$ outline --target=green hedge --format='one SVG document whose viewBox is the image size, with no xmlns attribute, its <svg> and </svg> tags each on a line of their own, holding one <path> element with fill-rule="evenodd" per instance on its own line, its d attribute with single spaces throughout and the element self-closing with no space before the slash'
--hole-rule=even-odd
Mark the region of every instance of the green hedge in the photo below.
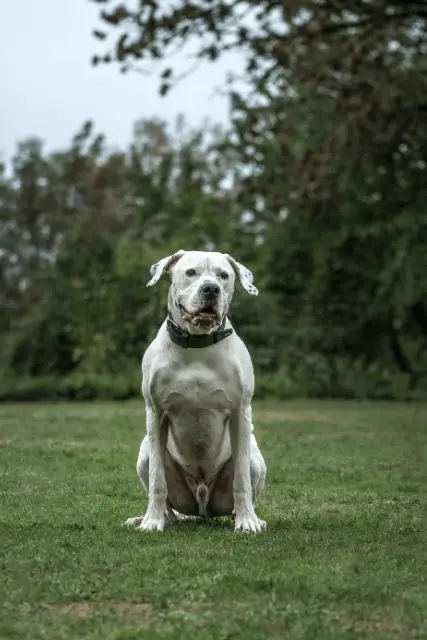
<svg viewBox="0 0 427 640">
<path fill-rule="evenodd" d="M 141 384 L 137 377 L 133 379 L 128 377 L 92 375 L 77 375 L 61 378 L 48 377 L 11 379 L 3 379 L 0 383 L 0 402 L 28 402 L 46 400 L 50 401 L 71 400 L 82 401 L 99 399 L 112 400 L 127 400 L 141 395 Z"/>
<path fill-rule="evenodd" d="M 278 372 L 269 374 L 261 373 L 256 376 L 256 387 L 255 398 L 262 399 L 323 398 L 385 400 L 409 400 L 418 399 L 427 400 L 427 388 L 423 387 L 413 393 L 407 391 L 407 380 L 397 374 L 392 376 L 383 371 L 362 371 L 353 366 L 335 376 L 335 378 L 319 374 L 315 369 L 311 371 L 303 370 L 290 373 L 284 369 Z M 66 377 L 28 377 L 14 378 L 6 375 L 0 376 L 0 402 L 71 401 L 108 400 L 125 400 L 141 397 L 141 376 L 137 368 L 134 375 L 106 375 L 77 373 Z"/>
</svg>

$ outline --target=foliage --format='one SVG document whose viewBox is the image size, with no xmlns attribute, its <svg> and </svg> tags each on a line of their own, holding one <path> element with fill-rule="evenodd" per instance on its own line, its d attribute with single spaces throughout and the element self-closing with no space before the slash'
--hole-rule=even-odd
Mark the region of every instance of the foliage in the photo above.
<svg viewBox="0 0 427 640">
<path fill-rule="evenodd" d="M 165 314 L 165 283 L 151 292 L 143 286 L 150 264 L 178 248 L 211 249 L 232 253 L 255 272 L 261 295 L 254 301 L 237 291 L 231 317 L 252 353 L 259 381 L 258 394 L 357 397 L 408 397 L 425 388 L 427 373 L 427 218 L 425 214 L 427 150 L 426 9 L 422 2 L 315 0 L 280 2 L 273 0 L 225 0 L 164 3 L 148 0 L 137 3 L 100 0 L 102 26 L 95 34 L 108 49 L 94 61 L 117 61 L 125 70 L 159 58 L 168 66 L 172 49 L 182 44 L 192 45 L 198 59 L 214 61 L 231 49 L 243 51 L 247 64 L 244 87 L 230 83 L 231 124 L 227 132 L 207 124 L 194 131 L 180 118 L 173 129 L 155 119 L 136 123 L 132 140 L 127 149 L 112 150 L 88 121 L 74 137 L 69 149 L 47 155 L 37 138 L 19 144 L 9 174 L 4 167 L 0 175 L 0 326 L 7 337 L 2 347 L 5 380 L 17 377 L 69 380 L 70 376 L 132 377 L 143 352 Z M 166 65 L 160 82 L 163 94 L 178 80 L 175 70 Z"/>
<path fill-rule="evenodd" d="M 157 57 L 168 63 L 172 47 L 191 40 L 198 59 L 214 61 L 232 49 L 244 52 L 246 63 L 246 88 L 243 93 L 231 85 L 233 127 L 229 140 L 242 170 L 237 201 L 250 212 L 257 239 L 264 242 L 263 260 L 271 290 L 283 315 L 295 352 L 320 353 L 328 359 L 331 376 L 338 356 L 360 361 L 366 370 L 373 364 L 398 370 L 413 390 L 427 373 L 427 245 L 425 175 L 427 150 L 426 101 L 427 10 L 423 2 L 300 0 L 289 2 L 235 0 L 180 2 L 169 5 L 149 1 L 134 7 L 109 1 L 102 2 L 103 29 L 97 31 L 97 38 L 118 37 L 106 61 L 117 61 L 124 69 Z M 162 75 L 161 92 L 174 85 L 174 69 L 166 68 Z"/>
<path fill-rule="evenodd" d="M 58 175 L 71 157 L 76 156 L 84 173 L 86 189 L 76 193 L 71 189 L 75 203 L 68 209 L 69 231 L 63 234 L 60 249 L 55 251 L 55 242 L 63 227 L 60 223 L 50 233 L 50 243 L 42 252 L 49 253 L 53 266 L 48 270 L 29 265 L 24 250 L 19 257 L 20 283 L 32 290 L 37 303 L 28 305 L 29 314 L 20 321 L 9 313 L 10 341 L 6 351 L 12 372 L 35 376 L 64 375 L 72 371 L 115 373 L 137 363 L 165 314 L 164 290 L 145 290 L 150 265 L 158 260 L 159 252 L 172 252 L 181 244 L 203 248 L 220 246 L 225 251 L 233 249 L 229 240 L 236 236 L 235 248 L 241 243 L 240 221 L 233 197 L 233 183 L 225 188 L 221 184 L 226 178 L 230 182 L 229 159 L 215 152 L 215 138 L 223 134 L 216 129 L 204 133 L 187 131 L 183 122 L 178 122 L 179 145 L 161 122 L 149 121 L 136 124 L 134 139 L 126 153 L 108 152 L 99 136 L 92 139 L 92 128 L 88 126 L 77 136 L 79 148 L 45 158 L 37 144 L 35 161 L 28 169 L 36 200 L 41 189 L 59 218 L 63 198 L 70 197 L 63 185 L 43 181 L 39 168 L 54 164 Z M 36 224 L 54 227 L 57 221 L 42 210 Z M 10 249 L 9 259 L 16 258 L 21 247 L 20 233 Z M 21 185 L 10 189 L 14 197 L 19 200 Z M 16 219 L 11 205 L 7 213 L 12 225 Z M 82 170 L 75 174 L 76 181 L 82 180 Z M 17 184 L 16 177 L 12 175 L 10 185 Z"/>
<path fill-rule="evenodd" d="M 417 124 L 424 118 L 426 106 L 425 67 L 427 9 L 424 2 L 414 1 L 361 0 L 356 2 L 345 0 L 202 0 L 163 3 L 158 0 L 143 0 L 137 4 L 112 0 L 92 0 L 101 5 L 101 27 L 94 31 L 95 38 L 106 42 L 107 52 L 93 58 L 95 64 L 116 61 L 124 71 L 156 60 L 169 61 L 174 50 L 192 42 L 196 60 L 214 61 L 231 50 L 243 51 L 246 59 L 245 77 L 257 102 L 260 92 L 267 94 L 263 103 L 267 112 L 280 113 L 293 139 L 289 144 L 272 123 L 271 132 L 276 134 L 284 157 L 297 138 L 297 151 L 293 173 L 300 176 L 299 187 L 306 196 L 332 187 L 331 180 L 344 169 L 350 166 L 374 139 L 381 138 L 385 142 L 402 135 L 410 122 Z M 167 65 L 161 73 L 160 92 L 165 93 L 176 81 L 175 69 Z"/>
</svg>

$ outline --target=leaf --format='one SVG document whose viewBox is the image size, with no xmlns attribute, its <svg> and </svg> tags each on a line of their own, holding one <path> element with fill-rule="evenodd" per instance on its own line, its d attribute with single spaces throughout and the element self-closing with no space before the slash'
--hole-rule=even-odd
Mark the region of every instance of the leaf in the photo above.
<svg viewBox="0 0 427 640">
<path fill-rule="evenodd" d="M 95 29 L 95 30 L 92 31 L 92 35 L 96 38 L 100 40 L 102 40 L 106 39 L 107 35 L 106 32 Z"/>
<path fill-rule="evenodd" d="M 162 72 L 161 77 L 164 80 L 169 79 L 172 73 L 172 69 L 171 68 L 167 68 Z"/>
</svg>

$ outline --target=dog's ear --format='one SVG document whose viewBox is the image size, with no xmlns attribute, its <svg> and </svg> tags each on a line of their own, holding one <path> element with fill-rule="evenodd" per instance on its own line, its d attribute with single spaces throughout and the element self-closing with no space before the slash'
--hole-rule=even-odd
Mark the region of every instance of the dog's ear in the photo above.
<svg viewBox="0 0 427 640">
<path fill-rule="evenodd" d="M 226 257 L 230 263 L 233 268 L 243 287 L 249 294 L 254 295 L 258 295 L 258 290 L 253 284 L 253 276 L 252 272 L 243 265 L 238 262 L 233 258 L 230 255 L 226 254 Z"/>
<path fill-rule="evenodd" d="M 180 250 L 172 255 L 164 258 L 158 262 L 152 265 L 150 269 L 150 273 L 152 277 L 146 286 L 153 286 L 159 281 L 162 276 L 164 272 L 168 272 L 172 267 L 184 254 L 186 250 Z"/>
</svg>

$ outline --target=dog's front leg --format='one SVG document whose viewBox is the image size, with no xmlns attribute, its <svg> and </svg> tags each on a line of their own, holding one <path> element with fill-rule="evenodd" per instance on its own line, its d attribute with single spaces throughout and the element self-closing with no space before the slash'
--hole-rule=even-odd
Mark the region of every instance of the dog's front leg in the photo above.
<svg viewBox="0 0 427 640">
<path fill-rule="evenodd" d="M 153 407 L 147 405 L 146 412 L 146 425 L 149 442 L 149 501 L 146 513 L 138 529 L 145 531 L 163 531 L 166 524 L 165 514 L 167 509 L 166 503 L 167 499 L 167 488 L 164 465 L 165 450 L 167 439 L 167 425 L 165 420 L 161 420 L 158 414 Z"/>
<path fill-rule="evenodd" d="M 250 470 L 250 450 L 251 424 L 251 408 L 249 404 L 248 406 L 241 406 L 234 416 L 230 419 L 230 434 L 232 453 L 234 468 L 234 478 L 233 487 L 235 518 L 235 531 L 247 533 L 259 533 L 266 527 L 265 522 L 259 519 L 256 514 L 253 503 Z"/>
</svg>

